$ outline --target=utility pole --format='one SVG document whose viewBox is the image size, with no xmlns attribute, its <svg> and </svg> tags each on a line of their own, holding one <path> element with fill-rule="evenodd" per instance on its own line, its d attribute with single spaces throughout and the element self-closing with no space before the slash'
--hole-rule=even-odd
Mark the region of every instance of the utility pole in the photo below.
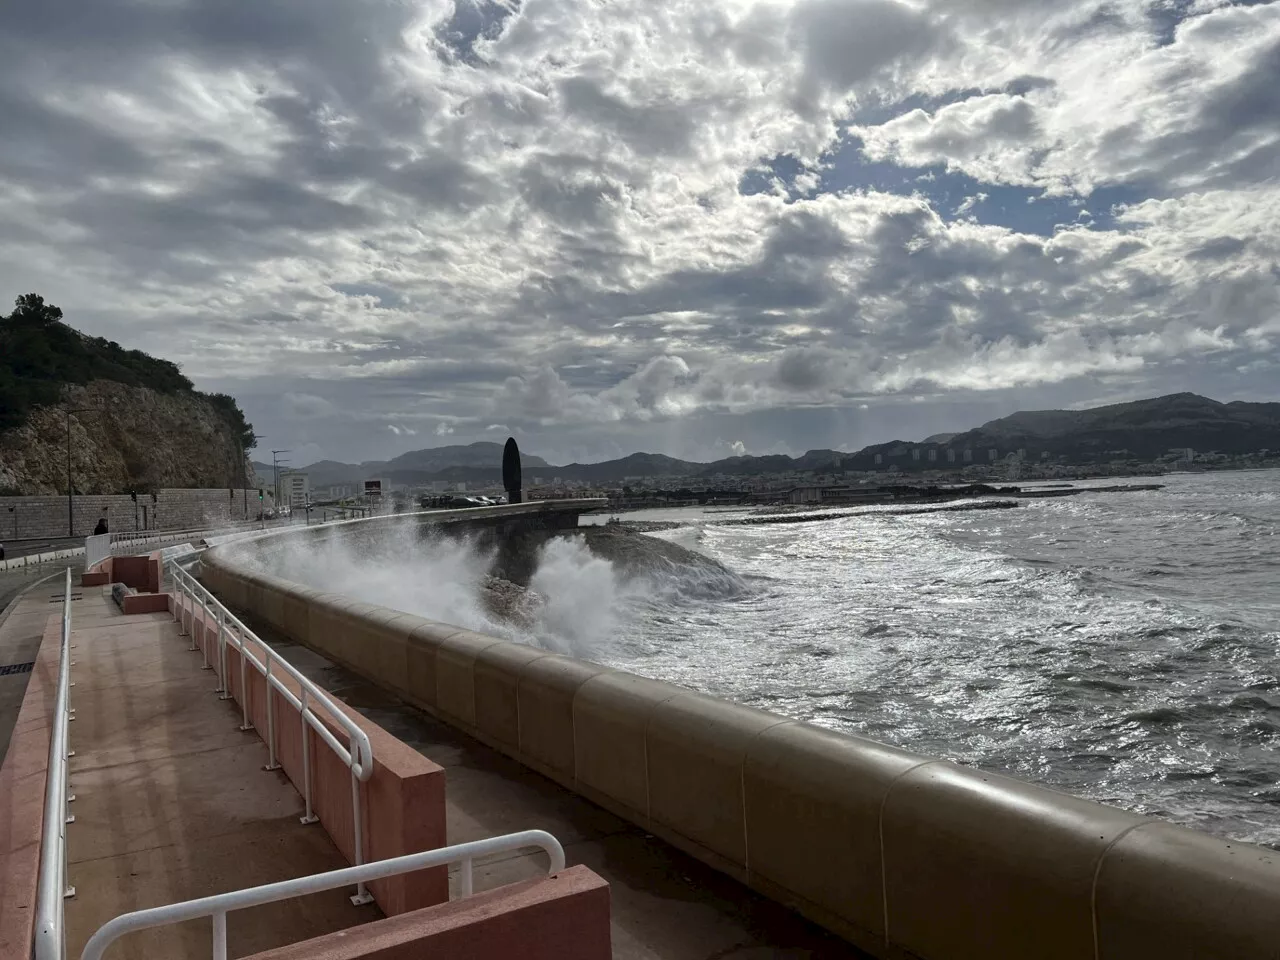
<svg viewBox="0 0 1280 960">
<path fill-rule="evenodd" d="M 71 461 L 70 408 L 65 412 L 66 440 L 66 461 L 67 483 L 68 515 L 68 538 L 74 538 L 74 532 L 73 486 L 72 484 Z"/>
<path fill-rule="evenodd" d="M 248 468 L 247 451 L 242 440 L 239 447 L 240 451 L 240 460 L 243 483 L 242 487 L 243 491 L 243 506 L 244 520 L 248 520 L 247 492 L 248 488 Z M 262 439 L 262 438 L 255 436 L 255 441 Z"/>
<path fill-rule="evenodd" d="M 67 407 L 64 412 L 66 432 L 66 463 L 67 485 L 68 519 L 68 538 L 75 538 L 74 527 L 73 487 L 71 464 L 71 444 L 70 423 L 71 413 L 94 413 L 99 411 L 93 408 L 74 408 Z"/>
</svg>

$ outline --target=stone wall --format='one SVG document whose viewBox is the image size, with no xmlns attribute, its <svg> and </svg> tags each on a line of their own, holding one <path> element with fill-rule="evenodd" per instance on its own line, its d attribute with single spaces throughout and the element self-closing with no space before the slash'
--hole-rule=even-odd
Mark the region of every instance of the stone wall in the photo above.
<svg viewBox="0 0 1280 960">
<path fill-rule="evenodd" d="M 180 530 L 216 527 L 227 523 L 256 517 L 262 505 L 273 507 L 272 492 L 266 491 L 264 501 L 260 505 L 257 489 L 236 489 L 232 497 L 226 487 L 210 489 L 166 489 L 158 491 L 154 503 L 150 494 L 139 494 L 136 506 L 128 494 L 77 496 L 73 498 L 73 536 L 90 536 L 105 509 L 110 533 L 120 533 L 147 530 Z M 0 542 L 42 538 L 64 538 L 68 536 L 68 506 L 66 496 L 37 496 L 0 497 Z"/>
</svg>

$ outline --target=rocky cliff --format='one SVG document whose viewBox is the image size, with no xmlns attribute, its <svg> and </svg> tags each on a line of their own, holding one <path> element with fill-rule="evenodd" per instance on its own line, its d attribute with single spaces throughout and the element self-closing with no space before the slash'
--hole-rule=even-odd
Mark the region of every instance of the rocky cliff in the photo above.
<svg viewBox="0 0 1280 960">
<path fill-rule="evenodd" d="M 63 401 L 33 408 L 22 425 L 0 434 L 0 494 L 49 494 L 66 492 L 68 433 L 69 426 L 72 483 L 77 493 L 114 493 L 165 488 L 241 487 L 244 467 L 235 434 L 215 405 L 202 395 L 192 392 L 167 393 L 107 380 L 93 380 L 84 385 L 66 385 Z"/>
<path fill-rule="evenodd" d="M 68 484 L 81 495 L 156 491 L 162 488 L 209 488 L 242 486 L 247 475 L 243 449 L 255 445 L 253 430 L 232 396 L 200 393 L 176 364 L 102 338 L 84 334 L 64 322 L 62 311 L 36 294 L 20 295 L 10 316 L 0 315 L 0 495 L 66 494 Z"/>
</svg>

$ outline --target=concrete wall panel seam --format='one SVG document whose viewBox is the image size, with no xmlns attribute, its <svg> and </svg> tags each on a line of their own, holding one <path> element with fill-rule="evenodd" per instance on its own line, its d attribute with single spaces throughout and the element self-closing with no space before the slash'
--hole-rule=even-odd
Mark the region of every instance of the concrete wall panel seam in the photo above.
<svg viewBox="0 0 1280 960">
<path fill-rule="evenodd" d="M 915 771 L 929 765 L 950 762 L 942 760 L 925 760 L 901 772 L 888 784 L 881 802 L 877 822 L 880 846 L 881 867 L 882 898 L 884 913 L 884 944 L 886 951 L 890 949 L 889 903 L 887 873 L 887 861 L 884 838 L 884 812 L 894 787 L 903 779 Z"/>
<path fill-rule="evenodd" d="M 651 828 L 652 820 L 651 786 L 649 771 L 649 738 L 651 725 L 658 708 L 678 696 L 683 695 L 685 691 L 677 691 L 669 696 L 654 703 L 649 715 L 646 719 L 643 738 L 644 754 L 644 763 L 645 801 L 646 805 L 645 814 Z"/>
<path fill-rule="evenodd" d="M 794 723 L 792 719 L 780 719 L 779 721 L 754 733 L 743 747 L 743 753 L 739 768 L 739 773 L 742 802 L 744 857 L 743 868 L 749 881 L 750 875 L 750 844 L 748 828 L 746 769 L 746 764 L 752 744 L 767 732 L 781 726 Z"/>
<path fill-rule="evenodd" d="M 1097 913 L 1097 892 L 1098 884 L 1106 858 L 1119 843 L 1132 832 L 1157 821 L 1151 817 L 1139 823 L 1134 824 L 1118 833 L 1107 845 L 1100 855 L 1095 868 L 1090 894 L 1090 911 L 1092 924 L 1094 945 L 1094 960 L 1101 960 L 1101 950 L 1099 928 Z"/>
<path fill-rule="evenodd" d="M 521 703 L 521 687 L 523 679 L 523 669 L 531 664 L 535 663 L 551 655 L 549 651 L 540 656 L 533 658 L 520 667 L 521 673 L 517 674 L 515 678 L 517 731 L 516 750 L 519 759 L 523 762 L 523 713 Z"/>
</svg>

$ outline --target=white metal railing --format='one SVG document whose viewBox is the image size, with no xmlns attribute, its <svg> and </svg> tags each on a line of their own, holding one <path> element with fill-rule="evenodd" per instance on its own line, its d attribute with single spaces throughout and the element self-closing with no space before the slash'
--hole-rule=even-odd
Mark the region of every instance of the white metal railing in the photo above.
<svg viewBox="0 0 1280 960">
<path fill-rule="evenodd" d="M 99 535 L 86 537 L 84 543 L 84 566 L 86 571 L 92 568 L 94 564 L 101 562 L 112 555 L 112 540 L 110 534 L 101 534 Z"/>
<path fill-rule="evenodd" d="M 71 572 L 68 567 L 65 572 L 61 637 L 56 696 L 50 734 L 33 947 L 34 960 L 63 960 L 65 953 L 64 920 L 64 899 L 75 895 L 75 889 L 67 884 L 66 826 L 75 819 L 69 814 L 67 804 L 76 798 L 68 793 L 68 758 L 73 754 L 68 749 L 68 722 L 75 717 L 69 705 L 70 623 Z"/>
<path fill-rule="evenodd" d="M 213 960 L 227 960 L 227 914 L 232 911 L 332 889 L 356 882 L 362 887 L 366 882 L 459 862 L 459 897 L 466 897 L 472 894 L 472 866 L 475 858 L 492 854 L 509 853 L 527 847 L 539 847 L 548 854 L 550 861 L 548 874 L 556 874 L 565 868 L 565 857 L 562 845 L 550 834 L 541 830 L 532 830 L 431 850 L 328 872 L 225 893 L 176 904 L 137 911 L 119 916 L 100 927 L 87 941 L 80 960 L 100 960 L 108 946 L 128 933 L 204 917 L 212 917 Z"/>
<path fill-rule="evenodd" d="M 331 700 L 329 696 L 259 638 L 175 560 L 166 563 L 175 593 L 175 617 L 184 636 L 190 633 L 195 651 L 194 625 L 198 607 L 208 631 L 210 618 L 217 628 L 217 665 L 209 664 L 209 643 L 203 644 L 204 669 L 215 669 L 221 683 L 216 691 L 223 700 L 231 698 L 226 652 L 228 645 L 240 653 L 241 730 L 254 729 L 248 713 L 247 671 L 250 666 L 265 678 L 268 690 L 265 698 L 268 728 L 265 737 L 270 759 L 264 770 L 280 769 L 276 756 L 275 701 L 269 691 L 276 690 L 284 701 L 298 711 L 305 726 L 309 726 L 350 769 L 353 816 L 354 858 L 356 865 L 364 864 L 363 829 L 359 783 L 370 778 L 373 768 L 372 748 L 367 733 Z M 313 812 L 310 737 L 302 736 L 304 824 L 319 821 Z M 343 745 L 311 705 L 318 704 L 347 735 L 348 743 Z M 367 903 L 372 899 L 360 880 L 352 903 Z M 282 679 L 286 676 L 299 686 L 297 695 Z"/>
</svg>

